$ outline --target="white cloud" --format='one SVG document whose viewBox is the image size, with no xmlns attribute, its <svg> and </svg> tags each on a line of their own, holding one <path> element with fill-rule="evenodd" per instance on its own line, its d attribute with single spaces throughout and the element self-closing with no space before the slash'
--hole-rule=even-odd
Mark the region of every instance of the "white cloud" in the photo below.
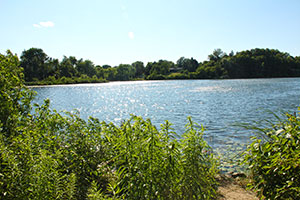
<svg viewBox="0 0 300 200">
<path fill-rule="evenodd" d="M 55 23 L 54 25 L 54 22 L 50 21 L 46 21 L 44 22 L 40 22 L 37 24 L 33 24 L 34 27 L 38 28 L 42 28 L 42 27 L 46 28 L 50 27 L 54 27 Z"/>
<path fill-rule="evenodd" d="M 41 26 L 38 24 L 34 24 L 32 25 L 36 28 L 40 28 Z"/>
<path fill-rule="evenodd" d="M 128 36 L 130 39 L 134 39 L 134 33 L 132 32 L 128 32 Z"/>
</svg>

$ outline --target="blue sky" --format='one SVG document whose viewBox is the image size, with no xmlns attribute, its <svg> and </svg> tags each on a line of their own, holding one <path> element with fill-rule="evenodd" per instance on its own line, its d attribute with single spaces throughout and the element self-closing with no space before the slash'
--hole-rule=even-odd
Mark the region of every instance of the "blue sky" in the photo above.
<svg viewBox="0 0 300 200">
<path fill-rule="evenodd" d="M 0 52 L 4 53 L 8 49 L 20 56 L 22 51 L 33 47 L 42 48 L 49 57 L 62 59 L 63 55 L 86 59 L 90 59 L 93 63 L 101 65 L 108 64 L 113 66 L 121 64 L 129 64 L 136 61 L 150 62 L 164 59 L 176 62 L 181 56 L 194 58 L 203 62 L 214 49 L 219 48 L 228 53 L 232 50 L 236 52 L 253 48 L 272 48 L 289 53 L 293 56 L 300 56 L 300 0 L 150 0 L 43 0 L 0 0 Z"/>
</svg>

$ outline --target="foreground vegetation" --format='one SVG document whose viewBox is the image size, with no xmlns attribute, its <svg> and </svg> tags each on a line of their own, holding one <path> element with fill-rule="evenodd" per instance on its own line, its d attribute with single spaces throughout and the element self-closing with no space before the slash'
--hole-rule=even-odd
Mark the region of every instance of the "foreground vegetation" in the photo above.
<svg viewBox="0 0 300 200">
<path fill-rule="evenodd" d="M 214 199 L 216 195 L 217 182 L 215 178 L 217 173 L 217 163 L 211 149 L 203 139 L 203 129 L 189 118 L 186 127 L 186 132 L 181 136 L 176 135 L 170 123 L 166 121 L 161 127 L 160 131 L 147 120 L 135 116 L 118 126 L 91 118 L 87 121 L 82 120 L 77 113 L 65 113 L 61 114 L 49 108 L 49 99 L 42 105 L 31 105 L 35 94 L 24 86 L 23 72 L 17 57 L 8 52 L 6 55 L 0 55 L 0 199 L 7 199 Z M 264 128 L 252 127 L 262 133 L 254 138 L 246 153 L 245 161 L 249 166 L 252 180 L 251 185 L 262 199 L 299 199 L 300 189 L 300 134 L 300 119 L 296 114 L 292 115 L 287 114 L 287 119 L 274 124 L 272 123 Z"/>
<path fill-rule="evenodd" d="M 291 200 L 300 199 L 300 124 L 300 117 L 295 114 L 286 114 L 286 119 L 282 119 L 278 117 L 278 123 L 272 123 L 266 126 L 257 126 L 249 127 L 257 131 L 257 136 L 253 137 L 251 145 L 248 147 L 245 158 L 245 162 L 249 165 L 252 181 L 249 186 L 256 190 L 262 199 L 272 199 Z"/>
<path fill-rule="evenodd" d="M 239 52 L 235 54 L 232 52 L 228 54 L 224 53 L 221 49 L 214 50 L 212 54 L 208 55 L 208 61 L 200 62 L 193 58 L 186 58 L 182 57 L 178 59 L 176 63 L 165 60 L 160 60 L 156 62 L 148 62 L 145 67 L 143 62 L 137 61 L 131 64 L 123 64 L 113 67 L 109 65 L 98 66 L 89 60 L 78 59 L 73 56 L 65 57 L 61 61 L 50 57 L 41 49 L 36 48 L 32 48 L 24 51 L 20 57 L 21 62 L 20 66 L 24 69 L 25 79 L 27 85 L 39 85 L 81 83 L 100 83 L 108 81 L 148 80 L 179 79 L 211 79 L 260 78 L 283 77 L 300 77 L 300 56 L 293 57 L 287 53 L 272 49 L 253 49 Z"/>
</svg>

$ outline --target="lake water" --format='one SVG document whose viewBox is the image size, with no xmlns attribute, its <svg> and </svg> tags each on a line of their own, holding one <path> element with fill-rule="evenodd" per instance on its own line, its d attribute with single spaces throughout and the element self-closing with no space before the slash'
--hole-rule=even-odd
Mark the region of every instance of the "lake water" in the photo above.
<svg viewBox="0 0 300 200">
<path fill-rule="evenodd" d="M 259 121 L 272 118 L 272 114 L 267 111 L 283 111 L 296 112 L 297 108 L 300 104 L 300 78 L 284 78 L 280 79 L 248 79 L 226 80 L 187 80 L 153 81 L 115 82 L 100 84 L 88 84 L 57 86 L 35 87 L 32 89 L 38 92 L 35 102 L 41 104 L 45 98 L 51 99 L 51 108 L 58 110 L 64 110 L 71 111 L 75 109 L 79 110 L 82 118 L 86 119 L 90 116 L 96 117 L 107 122 L 113 122 L 119 125 L 122 120 L 130 118 L 130 114 L 141 116 L 145 118 L 150 118 L 153 123 L 158 126 L 166 120 L 169 120 L 178 134 L 183 134 L 188 115 L 192 117 L 193 121 L 203 125 L 206 129 L 205 133 L 206 139 L 213 148 L 222 152 L 235 152 L 242 144 L 247 144 L 252 133 L 239 127 L 233 125 L 239 123 L 248 123 L 254 121 Z"/>
</svg>

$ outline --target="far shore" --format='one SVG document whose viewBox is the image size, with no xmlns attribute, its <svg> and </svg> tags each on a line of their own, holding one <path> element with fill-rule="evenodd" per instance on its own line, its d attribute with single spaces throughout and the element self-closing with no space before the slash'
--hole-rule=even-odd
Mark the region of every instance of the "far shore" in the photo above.
<svg viewBox="0 0 300 200">
<path fill-rule="evenodd" d="M 240 80 L 253 80 L 258 79 L 256 80 L 271 79 L 289 79 L 300 78 L 300 77 L 274 77 L 270 78 L 246 78 L 226 79 L 175 79 L 155 80 L 150 80 L 142 79 L 136 80 L 116 81 L 110 81 L 94 83 L 88 83 L 90 82 L 84 83 L 71 83 L 45 84 L 39 84 L 35 85 L 35 84 L 30 85 L 32 84 L 27 85 L 25 81 L 25 85 L 29 88 L 47 87 L 51 87 L 74 86 L 90 86 L 104 84 L 102 85 L 113 84 L 127 83 L 148 82 L 152 82 L 171 81 L 184 81 L 189 80 L 193 81 L 197 80 L 210 81 L 208 80 L 215 81 L 221 81 Z"/>
</svg>

